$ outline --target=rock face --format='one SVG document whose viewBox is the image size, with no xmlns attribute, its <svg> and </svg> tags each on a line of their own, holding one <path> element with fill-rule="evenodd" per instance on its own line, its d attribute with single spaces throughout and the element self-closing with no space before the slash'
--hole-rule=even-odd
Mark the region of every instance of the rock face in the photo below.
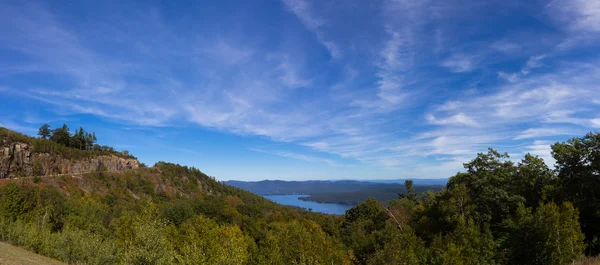
<svg viewBox="0 0 600 265">
<path fill-rule="evenodd" d="M 0 142 L 0 179 L 29 176 L 42 176 L 62 174 L 77 174 L 101 171 L 113 172 L 139 168 L 139 160 L 123 158 L 113 155 L 105 155 L 79 159 L 76 160 L 64 158 L 58 155 L 53 155 L 46 153 L 32 153 L 32 147 L 28 144 L 20 142 Z"/>
</svg>

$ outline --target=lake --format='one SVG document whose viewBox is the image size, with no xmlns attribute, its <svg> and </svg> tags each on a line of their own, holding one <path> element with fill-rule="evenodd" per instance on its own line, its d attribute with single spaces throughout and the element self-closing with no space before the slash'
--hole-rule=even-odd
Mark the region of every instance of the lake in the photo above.
<svg viewBox="0 0 600 265">
<path fill-rule="evenodd" d="M 262 195 L 266 198 L 279 204 L 299 207 L 307 209 L 312 209 L 313 212 L 317 212 L 329 214 L 344 214 L 346 210 L 347 210 L 353 207 L 352 205 L 348 205 L 331 203 L 321 203 L 310 201 L 303 201 L 298 198 L 310 196 L 308 195 Z"/>
</svg>

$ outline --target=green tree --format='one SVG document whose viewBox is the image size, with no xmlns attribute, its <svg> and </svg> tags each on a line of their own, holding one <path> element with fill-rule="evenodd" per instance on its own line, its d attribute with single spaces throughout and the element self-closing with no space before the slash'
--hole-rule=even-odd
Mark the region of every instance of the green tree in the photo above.
<svg viewBox="0 0 600 265">
<path fill-rule="evenodd" d="M 586 241 L 588 244 L 588 253 L 593 255 L 600 254 L 600 213 L 600 193 L 598 192 L 600 189 L 600 133 L 589 133 L 581 138 L 574 138 L 564 143 L 557 143 L 552 146 L 552 154 L 556 161 L 556 165 L 558 173 L 558 180 L 560 184 L 560 197 L 566 201 L 571 201 L 580 212 L 581 227 L 586 236 Z"/>
<path fill-rule="evenodd" d="M 61 128 L 57 128 L 53 130 L 52 137 L 51 135 L 50 140 L 63 145 L 66 146 L 70 146 L 70 140 L 71 136 L 70 135 L 69 130 L 66 124 L 64 124 Z"/>
<path fill-rule="evenodd" d="M 373 199 L 368 200 L 352 208 L 346 212 L 341 228 L 341 234 L 343 242 L 354 251 L 355 256 L 362 264 L 366 264 L 367 260 L 376 252 L 377 248 L 381 246 L 381 242 L 378 239 L 378 234 L 385 228 L 388 217 L 387 211 L 383 208 L 379 202 Z"/>
<path fill-rule="evenodd" d="M 69 146 L 75 148 L 77 148 L 81 150 L 85 144 L 84 133 L 83 128 L 79 127 L 81 128 L 77 129 L 71 137 L 69 143 L 70 143 Z"/>
<path fill-rule="evenodd" d="M 404 185 L 406 190 L 406 194 L 401 193 L 399 194 L 399 198 L 406 198 L 410 200 L 411 201 L 416 202 L 418 197 L 417 198 L 417 194 L 414 191 L 413 185 L 413 181 L 411 180 L 405 180 Z"/>
<path fill-rule="evenodd" d="M 513 185 L 512 190 L 517 191 L 519 195 L 525 198 L 525 205 L 528 207 L 536 207 L 541 203 L 545 201 L 554 188 L 555 177 L 553 173 L 544 162 L 541 158 L 527 154 L 517 166 L 517 172 L 513 181 Z"/>
<path fill-rule="evenodd" d="M 582 256 L 585 248 L 584 239 L 578 220 L 578 212 L 571 203 L 565 203 L 560 207 L 553 203 L 548 203 L 537 208 L 533 215 L 525 207 L 521 207 L 519 217 L 517 223 L 518 227 L 508 242 L 512 248 L 510 252 L 510 264 L 529 264 L 533 265 L 540 264 L 556 265 L 567 264 L 576 259 Z"/>
<path fill-rule="evenodd" d="M 265 239 L 260 242 L 261 255 L 259 263 L 268 264 L 290 264 L 307 265 L 332 264 L 349 265 L 352 259 L 351 255 L 345 251 L 341 245 L 327 236 L 322 230 L 319 225 L 311 221 L 292 220 L 291 222 L 281 223 L 276 223 L 271 225 Z"/>
<path fill-rule="evenodd" d="M 468 172 L 460 173 L 449 179 L 447 186 L 449 190 L 455 186 L 464 184 L 475 207 L 475 211 L 472 216 L 477 223 L 490 223 L 492 231 L 499 232 L 504 219 L 510 218 L 520 203 L 525 199 L 512 189 L 512 184 L 518 168 L 509 159 L 508 153 L 502 154 L 490 148 L 487 153 L 479 153 L 476 158 L 464 165 Z"/>
<path fill-rule="evenodd" d="M 482 229 L 473 222 L 468 222 L 464 217 L 460 216 L 454 229 L 445 235 L 439 234 L 434 240 L 430 249 L 430 258 L 428 264 L 450 265 L 483 264 L 495 264 L 494 256 L 495 252 L 495 243 L 491 232 L 486 225 Z"/>
<path fill-rule="evenodd" d="M 117 233 L 122 247 L 124 251 L 123 262 L 127 264 L 172 264 L 178 258 L 172 242 L 168 236 L 168 227 L 165 220 L 159 218 L 157 210 L 153 203 L 149 202 L 144 207 L 142 214 L 131 216 L 133 217 L 125 216 L 117 224 Z"/>
<path fill-rule="evenodd" d="M 424 243 L 414 232 L 410 227 L 406 226 L 405 225 L 401 231 L 390 219 L 386 225 L 380 236 L 380 240 L 383 242 L 383 246 L 378 249 L 375 254 L 368 258 L 367 264 L 374 265 L 396 264 L 401 265 L 427 264 L 427 259 L 428 253 Z"/>
<path fill-rule="evenodd" d="M 0 216 L 12 221 L 19 219 L 26 219 L 26 215 L 30 212 L 35 208 L 37 203 L 36 196 L 37 196 L 36 191 L 33 187 L 29 186 L 23 186 L 13 183 L 8 183 L 2 190 L 0 194 Z"/>
<path fill-rule="evenodd" d="M 184 223 L 181 230 L 179 239 L 177 240 L 178 260 L 182 264 L 215 264 L 228 265 L 245 264 L 249 257 L 249 248 L 253 243 L 251 239 L 243 234 L 239 228 L 234 226 L 220 226 L 214 221 L 203 216 L 199 216 Z"/>
<path fill-rule="evenodd" d="M 41 138 L 46 139 L 48 139 L 50 136 L 52 132 L 50 126 L 51 125 L 45 124 L 39 128 L 38 134 Z"/>
</svg>

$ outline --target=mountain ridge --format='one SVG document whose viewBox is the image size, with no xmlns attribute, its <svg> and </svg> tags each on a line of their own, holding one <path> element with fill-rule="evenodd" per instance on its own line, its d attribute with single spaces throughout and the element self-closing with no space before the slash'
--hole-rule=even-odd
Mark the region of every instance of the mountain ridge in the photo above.
<svg viewBox="0 0 600 265">
<path fill-rule="evenodd" d="M 301 194 L 312 195 L 326 193 L 336 193 L 355 192 L 369 190 L 396 189 L 400 192 L 405 191 L 404 182 L 405 179 L 398 179 L 397 182 L 378 182 L 362 180 L 318 180 L 296 181 L 273 180 L 251 181 L 241 181 L 237 180 L 223 181 L 225 184 L 250 191 L 257 194 L 264 195 L 288 195 Z M 434 180 L 430 179 L 413 179 L 413 185 L 418 186 L 445 186 L 447 179 Z"/>
</svg>

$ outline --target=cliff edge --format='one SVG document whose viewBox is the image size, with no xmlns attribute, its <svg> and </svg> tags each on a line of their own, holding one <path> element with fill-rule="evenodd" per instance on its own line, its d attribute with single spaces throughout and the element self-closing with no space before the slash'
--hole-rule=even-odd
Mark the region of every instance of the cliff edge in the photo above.
<svg viewBox="0 0 600 265">
<path fill-rule="evenodd" d="M 34 176 L 44 176 L 64 174 L 79 174 L 102 171 L 113 172 L 139 168 L 140 164 L 137 159 L 104 152 L 95 152 L 91 150 L 77 150 L 77 155 L 70 155 L 58 152 L 44 152 L 46 148 L 36 148 L 40 141 L 47 141 L 33 138 L 23 138 L 23 134 L 18 137 L 0 137 L 0 179 L 5 178 L 10 178 Z"/>
</svg>

